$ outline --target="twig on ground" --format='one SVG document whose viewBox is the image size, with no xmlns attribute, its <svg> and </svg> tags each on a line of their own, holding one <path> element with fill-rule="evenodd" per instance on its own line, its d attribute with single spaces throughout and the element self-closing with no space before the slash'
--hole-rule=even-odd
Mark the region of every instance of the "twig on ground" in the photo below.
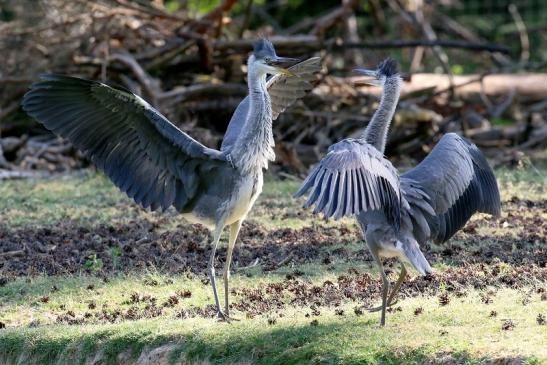
<svg viewBox="0 0 547 365">
<path fill-rule="evenodd" d="M 316 24 L 311 33 L 316 36 L 323 37 L 326 32 L 331 28 L 345 19 L 353 10 L 357 5 L 359 1 L 353 0 L 343 1 L 343 5 L 337 8 L 325 15 L 316 20 L 315 24 Z"/>
<path fill-rule="evenodd" d="M 109 62 L 119 62 L 130 68 L 132 72 L 139 81 L 146 91 L 150 98 L 151 103 L 154 107 L 158 107 L 158 101 L 159 97 L 162 92 L 158 81 L 147 74 L 134 57 L 129 54 L 113 53 L 109 58 Z"/>
<path fill-rule="evenodd" d="M 48 175 L 48 174 L 41 171 L 35 171 L 13 170 L 4 170 L 0 169 L 0 180 L 15 179 L 38 178 L 44 177 Z"/>
<path fill-rule="evenodd" d="M 449 48 L 466 49 L 476 51 L 494 52 L 505 53 L 509 53 L 509 49 L 508 47 L 496 44 L 471 42 L 456 40 L 441 40 L 437 39 L 433 40 L 425 39 L 414 39 L 410 40 L 390 40 L 371 42 L 345 42 L 337 47 L 344 48 L 369 48 L 374 49 L 416 47 L 435 47 L 439 46 Z M 332 46 L 335 48 L 338 46 L 334 45 Z"/>
<path fill-rule="evenodd" d="M 525 24 L 520 14 L 516 5 L 511 3 L 508 8 L 508 9 L 514 21 L 519 34 L 521 46 L 520 63 L 523 64 L 529 61 L 530 55 L 529 47 L 530 47 L 528 35 Z"/>
</svg>

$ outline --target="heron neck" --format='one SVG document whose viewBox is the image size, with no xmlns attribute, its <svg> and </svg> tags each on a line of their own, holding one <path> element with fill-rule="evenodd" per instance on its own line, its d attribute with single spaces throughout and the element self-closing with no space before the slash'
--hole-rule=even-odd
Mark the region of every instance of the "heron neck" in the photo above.
<svg viewBox="0 0 547 365">
<path fill-rule="evenodd" d="M 250 107 L 244 125 L 232 151 L 231 155 L 234 163 L 239 170 L 243 172 L 249 172 L 252 170 L 258 170 L 267 169 L 269 161 L 275 160 L 273 132 L 272 129 L 272 117 L 271 102 L 266 85 L 266 74 L 258 72 L 249 69 L 248 80 L 248 84 L 250 96 Z"/>
<path fill-rule="evenodd" d="M 395 76 L 387 78 L 384 84 L 380 103 L 370 122 L 363 133 L 362 137 L 367 143 L 372 145 L 381 152 L 384 152 L 387 140 L 387 135 L 391 121 L 394 115 L 397 104 L 399 98 L 402 85 L 402 80 L 399 75 L 395 75 Z"/>
</svg>

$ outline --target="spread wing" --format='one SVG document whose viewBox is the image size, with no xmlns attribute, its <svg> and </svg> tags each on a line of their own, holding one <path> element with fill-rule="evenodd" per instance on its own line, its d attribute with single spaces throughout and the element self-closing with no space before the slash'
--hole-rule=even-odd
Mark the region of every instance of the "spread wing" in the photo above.
<svg viewBox="0 0 547 365">
<path fill-rule="evenodd" d="M 86 153 L 93 163 L 99 168 L 124 192 L 144 207 L 154 210 L 160 208 L 165 209 L 172 205 L 180 211 L 184 209 L 188 202 L 199 193 L 200 179 L 203 174 L 219 165 L 226 163 L 225 157 L 218 151 L 207 148 L 176 127 L 141 98 L 122 88 L 111 87 L 102 83 L 73 77 L 54 75 L 43 75 L 41 81 L 32 85 L 31 89 L 24 97 L 22 104 L 27 113 L 53 132 L 71 141 L 77 148 Z"/>
<path fill-rule="evenodd" d="M 419 188 L 429 196 L 429 202 L 435 213 L 432 217 L 428 215 L 428 221 L 431 231 L 431 238 L 436 242 L 443 242 L 447 240 L 464 225 L 475 212 L 483 212 L 498 216 L 500 212 L 500 195 L 495 177 L 484 156 L 476 146 L 465 139 L 452 132 L 444 136 L 425 159 L 413 169 L 401 176 L 402 188 L 412 185 Z"/>
<path fill-rule="evenodd" d="M 315 204 L 314 213 L 323 212 L 326 218 L 333 216 L 337 219 L 343 216 L 354 215 L 364 211 L 379 210 L 384 210 L 390 222 L 399 227 L 401 206 L 399 180 L 397 172 L 388 160 L 376 149 L 372 146 L 352 139 L 346 139 L 331 146 L 327 154 L 312 171 L 295 194 L 296 198 L 310 191 L 309 196 L 303 207 L 308 207 Z"/>
<path fill-rule="evenodd" d="M 272 77 L 268 80 L 267 85 L 268 92 L 270 96 L 272 107 L 272 119 L 275 120 L 283 112 L 297 100 L 301 98 L 313 88 L 312 82 L 315 78 L 314 74 L 320 70 L 320 57 L 314 57 L 299 63 L 288 69 L 296 76 L 289 76 L 280 74 Z M 239 135 L 245 123 L 250 104 L 249 95 L 242 100 L 236 109 L 231 119 L 224 137 L 221 149 L 222 151 L 229 150 Z"/>
</svg>

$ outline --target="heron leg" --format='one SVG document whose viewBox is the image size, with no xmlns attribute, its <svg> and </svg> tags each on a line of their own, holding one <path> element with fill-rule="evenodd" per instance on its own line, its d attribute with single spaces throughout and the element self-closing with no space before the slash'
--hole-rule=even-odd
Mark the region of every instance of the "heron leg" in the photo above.
<svg viewBox="0 0 547 365">
<path fill-rule="evenodd" d="M 229 240 L 223 277 L 224 278 L 225 304 L 225 315 L 229 317 L 229 287 L 230 269 L 232 258 L 233 250 L 235 246 L 236 240 L 238 236 L 242 221 L 240 220 L 230 225 L 230 229 Z"/>
<path fill-rule="evenodd" d="M 397 303 L 397 300 L 394 300 L 395 296 L 399 290 L 406 276 L 406 267 L 401 262 L 401 271 L 397 281 L 394 287 L 391 292 L 387 301 L 387 307 L 390 307 Z M 377 307 L 367 309 L 370 312 L 374 312 L 378 311 L 382 309 L 382 305 Z"/>
<path fill-rule="evenodd" d="M 376 252 L 371 252 L 379 268 L 380 273 L 382 281 L 382 295 L 381 316 L 380 325 L 385 327 L 385 320 L 389 287 L 390 286 L 389 281 L 385 273 L 382 262 L 380 258 Z"/>
<path fill-rule="evenodd" d="M 406 276 L 406 268 L 402 262 L 401 264 L 401 269 L 400 274 L 396 283 L 393 289 L 392 290 L 388 300 L 388 306 L 395 304 L 396 300 L 394 303 L 393 301 L 401 286 Z"/>
<path fill-rule="evenodd" d="M 217 225 L 213 232 L 213 240 L 212 249 L 209 261 L 208 268 L 208 272 L 211 283 L 213 289 L 213 293 L 217 310 L 217 316 L 222 319 L 225 319 L 225 316 L 221 309 L 220 302 L 218 297 L 217 286 L 216 288 L 215 270 L 214 266 L 216 250 L 218 245 L 223 227 L 222 225 Z"/>
<path fill-rule="evenodd" d="M 388 279 L 383 269 L 383 266 L 381 266 L 381 274 L 383 283 L 382 292 L 382 304 L 381 319 L 380 324 L 381 326 L 385 326 L 385 320 L 387 304 L 387 297 L 389 289 L 390 284 Z"/>
</svg>

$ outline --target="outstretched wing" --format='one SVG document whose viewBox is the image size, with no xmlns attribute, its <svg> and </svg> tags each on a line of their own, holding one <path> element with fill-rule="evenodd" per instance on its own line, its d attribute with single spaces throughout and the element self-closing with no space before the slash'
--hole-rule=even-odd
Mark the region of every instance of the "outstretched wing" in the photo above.
<svg viewBox="0 0 547 365">
<path fill-rule="evenodd" d="M 323 212 L 326 218 L 333 216 L 337 219 L 343 216 L 354 215 L 364 211 L 379 210 L 384 210 L 390 222 L 399 227 L 401 206 L 399 180 L 397 172 L 388 160 L 372 146 L 353 139 L 346 139 L 331 146 L 327 154 L 312 171 L 295 194 L 296 198 L 310 191 L 309 197 L 303 207 L 308 207 L 315 204 L 314 213 Z"/>
<path fill-rule="evenodd" d="M 430 216 L 428 220 L 431 231 L 431 239 L 438 243 L 446 241 L 463 226 L 475 212 L 483 212 L 498 216 L 500 212 L 500 195 L 495 177 L 484 156 L 476 146 L 465 139 L 452 132 L 444 136 L 425 159 L 413 169 L 402 175 L 400 180 L 405 181 L 402 185 L 403 189 L 411 184 L 417 186 L 429 196 L 430 204 L 436 215 Z"/>
<path fill-rule="evenodd" d="M 154 210 L 160 208 L 165 209 L 172 205 L 180 211 L 184 210 L 185 206 L 199 191 L 199 178 L 202 173 L 226 162 L 225 158 L 220 152 L 206 147 L 193 139 L 170 122 L 141 98 L 122 88 L 111 87 L 102 83 L 73 77 L 54 75 L 43 75 L 41 81 L 32 85 L 31 89 L 24 97 L 22 104 L 25 111 L 53 132 L 71 141 L 77 148 L 86 153 L 93 163 L 99 168 L 124 192 L 144 207 Z"/>
<path fill-rule="evenodd" d="M 320 70 L 320 57 L 314 57 L 299 63 L 288 69 L 296 76 L 289 76 L 281 74 L 273 76 L 268 80 L 267 85 L 268 92 L 270 96 L 272 107 L 272 119 L 274 120 L 291 105 L 297 100 L 301 98 L 313 88 L 312 82 L 315 78 L 314 74 Z M 233 145 L 239 135 L 245 123 L 250 104 L 249 95 L 242 100 L 236 109 L 230 121 L 221 146 L 222 151 L 229 150 Z"/>
</svg>

